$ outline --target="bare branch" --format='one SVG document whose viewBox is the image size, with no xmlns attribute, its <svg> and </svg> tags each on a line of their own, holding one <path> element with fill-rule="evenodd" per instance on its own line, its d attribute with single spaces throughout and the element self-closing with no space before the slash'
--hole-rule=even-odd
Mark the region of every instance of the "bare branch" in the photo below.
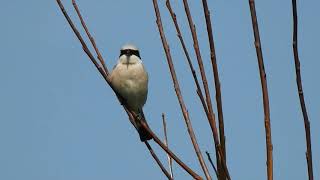
<svg viewBox="0 0 320 180">
<path fill-rule="evenodd" d="M 72 3 L 76 11 L 78 16 L 85 31 L 88 37 L 94 48 L 96 53 L 97 53 L 97 57 L 100 62 L 101 63 L 106 74 L 107 75 L 109 74 L 108 70 L 102 57 L 100 53 L 98 48 L 97 47 L 94 39 L 91 35 L 88 29 L 84 20 L 83 19 L 79 9 L 75 1 L 76 0 L 72 0 Z"/>
<path fill-rule="evenodd" d="M 167 8 L 169 11 L 172 19 L 174 23 L 178 38 L 179 38 L 181 44 L 185 55 L 193 77 L 197 89 L 197 93 L 200 99 L 203 106 L 205 112 L 208 117 L 209 117 L 209 114 L 206 103 L 204 99 L 203 95 L 198 79 L 194 68 L 188 51 L 185 45 L 184 41 L 179 25 L 177 21 L 176 15 L 173 11 L 169 0 L 167 0 L 166 3 Z"/>
<path fill-rule="evenodd" d="M 187 0 L 183 0 L 185 10 L 189 25 L 193 40 L 194 51 L 195 51 L 200 71 L 203 84 L 205 92 L 206 99 L 206 103 L 208 108 L 209 116 L 209 123 L 212 130 L 213 136 L 215 143 L 216 147 L 219 143 L 219 141 L 218 132 L 216 127 L 216 123 L 212 107 L 211 96 L 210 98 L 210 93 L 205 72 L 201 55 L 199 48 L 195 26 L 193 22 L 189 7 Z"/>
<path fill-rule="evenodd" d="M 222 172 L 218 172 L 218 175 L 226 173 L 227 178 L 230 179 L 230 177 L 224 156 L 219 140 L 218 132 L 217 130 L 214 112 L 213 112 L 211 100 L 210 93 L 205 72 L 203 65 L 203 61 L 202 60 L 198 42 L 196 30 L 195 25 L 194 25 L 187 0 L 183 0 L 185 10 L 193 40 L 193 44 L 197 59 L 199 67 L 201 74 L 203 85 L 205 90 L 207 106 L 209 111 L 209 116 L 208 120 L 212 131 L 216 150 L 217 161 L 218 169 Z"/>
<path fill-rule="evenodd" d="M 214 170 L 217 177 L 218 178 L 219 178 L 217 170 L 214 164 L 208 151 L 206 151 L 207 157 L 211 165 Z"/>
<path fill-rule="evenodd" d="M 79 32 L 73 23 L 66 11 L 63 5 L 60 0 L 56 0 L 64 16 L 75 34 L 80 42 L 84 51 L 88 56 L 92 62 L 98 70 L 100 73 L 108 83 L 111 86 L 110 80 L 108 78 L 106 74 L 98 62 L 97 62 L 84 41 Z"/>
<path fill-rule="evenodd" d="M 264 67 L 263 57 L 262 52 L 260 38 L 257 19 L 255 8 L 255 4 L 254 0 L 249 0 L 250 12 L 251 14 L 252 24 L 254 35 L 256 52 L 258 61 L 260 77 L 262 89 L 263 98 L 264 118 L 266 137 L 267 160 L 267 174 L 268 180 L 272 180 L 273 178 L 273 150 L 271 134 L 270 115 L 269 101 L 267 85 L 266 75 Z"/>
<path fill-rule="evenodd" d="M 217 63 L 216 60 L 216 56 L 214 42 L 212 28 L 209 8 L 208 10 L 207 0 L 202 0 L 203 7 L 205 16 L 207 30 L 210 48 L 211 60 L 212 67 L 214 76 L 214 80 L 216 95 L 216 99 L 218 114 L 219 127 L 219 131 L 220 143 L 224 158 L 223 160 L 226 162 L 226 150 L 225 141 L 224 124 L 222 107 L 222 103 L 221 92 L 219 76 Z M 222 179 L 226 179 L 225 178 L 226 175 L 222 173 L 223 174 L 220 174 Z M 222 166 L 218 166 L 219 169 Z M 223 172 L 220 169 L 219 172 Z"/>
<path fill-rule="evenodd" d="M 159 32 L 162 42 L 166 55 L 167 61 L 170 71 L 174 86 L 175 90 L 185 121 L 194 149 L 198 158 L 200 164 L 204 172 L 207 179 L 211 180 L 211 178 L 208 170 L 204 160 L 203 158 L 198 144 L 192 127 L 188 112 L 184 103 L 183 96 L 182 98 L 180 87 L 177 79 L 176 74 L 173 63 L 169 47 L 164 34 L 159 10 L 157 2 L 157 0 L 153 0 L 153 3 L 157 20 L 156 20 Z"/>
<path fill-rule="evenodd" d="M 179 38 L 181 44 L 186 57 L 188 61 L 189 66 L 191 70 L 195 83 L 197 87 L 197 93 L 200 99 L 203 106 L 205 112 L 209 121 L 209 123 L 212 129 L 213 135 L 216 134 L 216 138 L 213 138 L 217 140 L 218 142 L 218 134 L 216 129 L 214 132 L 215 123 L 213 123 L 214 117 L 214 113 L 211 115 L 209 114 L 206 103 L 202 94 L 200 86 L 194 69 L 188 52 L 185 45 L 179 26 L 176 15 L 173 10 L 172 11 L 171 5 L 169 0 L 167 0 L 166 3 L 166 5 L 170 13 L 172 19 L 174 23 L 178 38 Z M 223 163 L 221 167 L 223 167 L 226 169 L 222 170 L 221 169 L 223 175 L 223 172 L 228 174 L 228 178 L 230 179 L 230 176 L 228 172 L 226 164 L 224 159 L 222 159 L 222 163 Z M 219 145 L 220 144 L 216 144 L 215 142 L 216 148 L 217 150 Z M 220 153 L 216 152 L 217 157 Z M 224 157 L 223 154 L 222 155 L 222 157 Z M 219 160 L 219 158 L 216 159 Z"/>
<path fill-rule="evenodd" d="M 310 123 L 308 117 L 307 111 L 304 99 L 303 89 L 300 70 L 300 62 L 298 52 L 298 24 L 297 9 L 296 0 L 292 0 L 293 21 L 293 49 L 295 66 L 296 74 L 296 80 L 298 91 L 299 99 L 304 121 L 306 140 L 306 147 L 307 145 L 306 157 L 308 170 L 308 174 L 309 180 L 313 180 L 313 170 L 312 155 L 311 136 L 310 127 Z"/>
<path fill-rule="evenodd" d="M 146 141 L 145 140 L 145 144 L 147 147 L 152 156 L 155 160 L 164 174 L 166 175 L 169 180 L 173 180 L 173 178 L 171 176 L 164 167 L 161 162 L 157 156 L 154 152 L 152 148 L 148 142 Z"/>
<path fill-rule="evenodd" d="M 150 129 L 144 122 L 141 122 L 141 125 L 150 133 L 153 138 L 154 141 L 165 151 L 185 170 L 194 178 L 198 180 L 202 180 L 202 177 L 201 177 L 190 169 L 190 168 L 181 161 L 176 155 L 172 153 L 170 149 L 168 149 L 166 145 L 163 143 L 161 141 Z"/>
<path fill-rule="evenodd" d="M 162 114 L 163 126 L 165 139 L 164 143 L 169 149 L 168 142 L 167 131 L 167 127 L 165 118 L 165 114 L 163 112 Z M 167 157 L 169 166 L 170 175 L 173 180 L 173 174 L 172 163 L 172 159 L 167 153 Z"/>
</svg>

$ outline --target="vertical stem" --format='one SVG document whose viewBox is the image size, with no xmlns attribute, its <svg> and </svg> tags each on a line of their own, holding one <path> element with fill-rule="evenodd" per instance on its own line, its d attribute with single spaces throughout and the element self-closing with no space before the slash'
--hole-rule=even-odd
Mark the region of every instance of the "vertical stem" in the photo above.
<svg viewBox="0 0 320 180">
<path fill-rule="evenodd" d="M 165 141 L 164 140 L 165 145 L 169 148 L 168 143 L 167 131 L 167 127 L 165 118 L 165 114 L 163 113 L 162 112 L 163 127 L 164 131 Z M 172 162 L 172 158 L 168 155 L 170 154 L 167 154 L 167 158 L 169 166 L 169 170 L 171 178 L 173 179 L 173 175 Z"/>
<path fill-rule="evenodd" d="M 213 136 L 215 145 L 218 145 L 219 143 L 218 130 L 217 132 L 216 124 L 213 111 L 212 104 L 211 100 L 210 93 L 205 72 L 201 55 L 198 42 L 195 25 L 194 24 L 192 18 L 187 0 L 183 0 L 185 10 L 189 25 L 193 40 L 193 44 L 200 71 L 203 84 L 205 92 L 206 100 L 207 105 L 209 113 L 209 123 L 213 133 Z"/>
<path fill-rule="evenodd" d="M 207 167 L 204 160 L 198 144 L 195 136 L 189 116 L 188 112 L 184 103 L 179 84 L 177 79 L 176 74 L 173 63 L 169 47 L 164 34 L 162 23 L 158 6 L 157 1 L 158 0 L 153 0 L 153 3 L 156 16 L 157 20 L 156 21 L 164 49 L 166 54 L 167 62 L 169 66 L 170 71 L 174 86 L 175 90 L 185 121 L 192 143 L 202 169 L 204 172 L 207 179 L 211 180 L 211 178 Z"/>
<path fill-rule="evenodd" d="M 300 104 L 303 116 L 305 129 L 306 143 L 307 148 L 306 155 L 308 174 L 309 180 L 313 180 L 313 170 L 312 155 L 311 136 L 310 127 L 310 123 L 308 117 L 307 111 L 304 99 L 303 89 L 300 70 L 300 62 L 298 52 L 298 24 L 297 9 L 296 0 L 292 0 L 293 21 L 293 49 L 295 66 L 296 74 L 296 80 Z"/>
<path fill-rule="evenodd" d="M 218 132 L 217 130 L 214 112 L 213 112 L 211 100 L 210 93 L 203 64 L 199 47 L 196 30 L 195 26 L 193 22 L 189 7 L 187 0 L 183 0 L 185 10 L 193 40 L 194 44 L 193 44 L 197 59 L 199 67 L 201 74 L 203 84 L 205 91 L 207 105 L 209 113 L 209 117 L 208 119 L 213 135 L 216 152 L 218 169 L 222 172 L 218 172 L 218 175 L 225 173 L 228 179 L 230 179 L 230 176 L 227 167 L 226 163 L 224 160 L 224 156 L 220 145 Z M 221 167 L 223 168 L 219 168 L 219 166 Z"/>
<path fill-rule="evenodd" d="M 198 98 L 199 97 L 205 112 L 208 118 L 209 118 L 209 114 L 207 106 L 205 101 L 203 95 L 199 82 L 197 77 L 196 72 L 194 68 L 188 51 L 184 42 L 184 41 L 177 19 L 176 15 L 171 7 L 170 0 L 166 0 L 166 5 L 169 12 L 174 23 L 178 38 L 179 38 L 180 44 L 181 44 L 185 55 L 190 69 L 197 89 Z"/>
<path fill-rule="evenodd" d="M 249 0 L 250 11 L 251 13 L 252 24 L 254 35 L 256 52 L 258 61 L 260 78 L 261 82 L 263 97 L 264 118 L 266 137 L 267 160 L 267 174 L 268 180 L 272 180 L 273 178 L 273 150 L 271 134 L 270 115 L 269 101 L 267 85 L 266 75 L 264 67 L 263 57 L 262 52 L 260 38 L 257 19 L 255 8 L 255 4 L 254 0 Z"/>
<path fill-rule="evenodd" d="M 216 95 L 216 100 L 218 113 L 219 129 L 219 134 L 221 147 L 224 157 L 224 161 L 226 161 L 226 151 L 225 142 L 224 123 L 223 116 L 222 103 L 221 92 L 219 76 L 217 63 L 216 58 L 215 48 L 213 36 L 212 27 L 210 16 L 210 12 L 208 8 L 207 1 L 208 0 L 202 0 L 203 7 L 204 11 L 208 36 L 210 48 L 211 62 L 214 75 L 214 80 Z M 225 179 L 225 174 L 223 173 L 220 175 L 222 179 Z M 218 166 L 219 169 L 222 166 Z M 219 172 L 223 172 L 220 169 Z"/>
</svg>

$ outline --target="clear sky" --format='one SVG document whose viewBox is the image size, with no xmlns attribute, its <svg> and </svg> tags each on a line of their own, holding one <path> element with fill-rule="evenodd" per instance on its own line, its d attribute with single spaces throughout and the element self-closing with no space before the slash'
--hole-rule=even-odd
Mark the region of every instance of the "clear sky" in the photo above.
<svg viewBox="0 0 320 180">
<path fill-rule="evenodd" d="M 166 179 L 144 145 L 139 142 L 138 136 L 111 90 L 85 55 L 54 0 L 10 1 L 1 0 L 0 13 L 0 141 L 0 180 L 75 180 L 138 179 Z M 233 179 L 248 180 L 266 179 L 265 139 L 260 81 L 254 45 L 248 1 L 208 1 L 212 16 L 217 57 L 221 82 L 227 144 L 227 156 L 229 169 Z M 150 125 L 159 136 L 163 138 L 161 112 L 166 112 L 169 139 L 172 150 L 187 164 L 197 172 L 203 175 L 189 139 L 174 90 L 156 25 L 152 1 L 89 1 L 79 0 L 80 8 L 109 68 L 113 67 L 119 54 L 120 47 L 127 42 L 134 43 L 140 48 L 142 59 L 149 73 L 149 94 L 145 112 Z M 292 16 L 290 0 L 276 0 L 262 1 L 257 0 L 256 6 L 268 83 L 271 111 L 272 136 L 274 151 L 274 179 L 298 180 L 307 179 L 304 126 L 297 93 L 291 41 L 292 37 Z M 320 179 L 320 136 L 319 127 L 320 87 L 319 83 L 320 1 L 316 0 L 298 1 L 299 25 L 299 48 L 305 97 L 311 123 L 314 170 L 315 179 Z M 163 0 L 159 4 L 166 34 L 168 38 L 181 87 L 202 152 L 208 151 L 214 154 L 213 142 L 209 126 L 195 92 L 195 87 L 172 23 Z M 190 6 L 197 28 L 203 58 L 214 100 L 213 81 L 201 1 L 190 1 Z M 176 12 L 190 53 L 194 63 L 197 68 L 190 34 L 181 1 L 171 2 Z M 174 172 L 176 179 L 192 179 L 180 167 L 174 164 Z M 73 19 L 77 19 L 69 0 L 64 2 Z M 160 158 L 167 164 L 165 154 L 152 143 Z"/>
</svg>

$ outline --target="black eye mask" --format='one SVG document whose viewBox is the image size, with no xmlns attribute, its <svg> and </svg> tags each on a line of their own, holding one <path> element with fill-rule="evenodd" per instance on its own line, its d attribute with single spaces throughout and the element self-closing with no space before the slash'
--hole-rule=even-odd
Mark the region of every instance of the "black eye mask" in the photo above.
<svg viewBox="0 0 320 180">
<path fill-rule="evenodd" d="M 140 54 L 138 50 L 126 49 L 122 50 L 120 50 L 120 56 L 119 57 L 123 55 L 129 56 L 134 55 L 140 58 L 141 60 Z"/>
</svg>

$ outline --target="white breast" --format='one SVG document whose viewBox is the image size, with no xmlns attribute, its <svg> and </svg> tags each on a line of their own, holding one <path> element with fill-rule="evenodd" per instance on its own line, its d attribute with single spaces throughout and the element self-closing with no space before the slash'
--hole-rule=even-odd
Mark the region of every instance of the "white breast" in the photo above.
<svg viewBox="0 0 320 180">
<path fill-rule="evenodd" d="M 143 65 L 139 59 L 139 62 L 136 62 L 131 64 L 127 64 L 119 62 L 113 70 L 110 77 L 111 77 L 111 82 L 117 92 L 126 100 L 128 104 L 131 109 L 138 113 L 145 103 L 147 98 L 148 86 L 148 76 Z"/>
</svg>

